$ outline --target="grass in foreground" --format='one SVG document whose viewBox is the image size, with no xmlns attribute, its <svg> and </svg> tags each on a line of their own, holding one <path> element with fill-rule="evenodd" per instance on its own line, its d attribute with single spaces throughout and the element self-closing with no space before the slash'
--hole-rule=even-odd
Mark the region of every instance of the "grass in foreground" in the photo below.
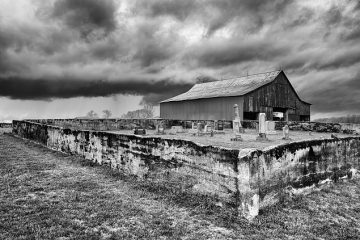
<svg viewBox="0 0 360 240">
<path fill-rule="evenodd" d="M 357 239 L 360 234 L 360 179 L 327 185 L 305 197 L 297 196 L 265 211 L 251 223 L 236 217 L 236 213 L 216 206 L 216 200 L 206 197 L 190 195 L 162 185 L 155 185 L 144 182 L 137 182 L 132 178 L 126 177 L 99 166 L 94 166 L 80 158 L 51 151 L 41 146 L 6 135 L 0 135 L 0 239 Z"/>
</svg>

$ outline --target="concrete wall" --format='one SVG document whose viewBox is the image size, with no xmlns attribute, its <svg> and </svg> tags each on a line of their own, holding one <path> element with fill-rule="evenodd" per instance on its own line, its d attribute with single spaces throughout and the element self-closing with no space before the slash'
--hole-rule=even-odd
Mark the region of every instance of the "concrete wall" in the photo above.
<svg viewBox="0 0 360 240">
<path fill-rule="evenodd" d="M 332 180 L 336 181 L 340 178 L 345 177 L 352 177 L 360 168 L 360 137 L 349 137 L 338 140 L 329 139 L 321 140 L 314 140 L 291 143 L 269 148 L 263 151 L 257 150 L 250 151 L 238 159 L 242 162 L 246 161 L 250 162 L 250 187 L 253 189 L 258 189 L 260 208 L 266 207 L 278 201 L 286 186 L 290 186 L 294 189 L 304 188 L 314 184 L 318 184 L 325 180 Z"/>
<path fill-rule="evenodd" d="M 248 186 L 249 182 L 249 162 L 238 162 L 238 150 L 226 149 L 209 146 L 201 146 L 189 141 L 179 140 L 170 140 L 161 138 L 110 133 L 98 131 L 72 130 L 59 127 L 26 121 L 13 121 L 13 133 L 24 138 L 30 139 L 43 144 L 49 148 L 55 150 L 83 156 L 87 160 L 103 165 L 107 165 L 117 171 L 136 176 L 141 179 L 157 182 L 175 181 L 183 189 L 190 192 L 199 193 L 213 196 L 228 205 L 235 206 L 235 210 L 244 216 L 250 216 L 248 205 L 251 203 L 251 191 Z"/>
<path fill-rule="evenodd" d="M 98 131 L 74 130 L 48 125 L 26 121 L 13 121 L 13 133 L 25 138 L 41 143 L 52 149 L 82 156 L 90 161 L 103 165 L 107 165 L 113 169 L 128 174 L 135 175 L 146 181 L 163 182 L 176 182 L 185 191 L 204 194 L 214 196 L 230 206 L 241 215 L 250 219 L 258 214 L 259 210 L 278 201 L 285 187 L 302 188 L 326 179 L 336 180 L 340 177 L 346 176 L 350 177 L 360 166 L 360 137 L 353 137 L 336 140 L 332 139 L 306 141 L 287 144 L 269 148 L 263 151 L 252 149 L 230 149 L 208 146 L 201 146 L 190 141 L 120 134 L 114 134 Z"/>
</svg>

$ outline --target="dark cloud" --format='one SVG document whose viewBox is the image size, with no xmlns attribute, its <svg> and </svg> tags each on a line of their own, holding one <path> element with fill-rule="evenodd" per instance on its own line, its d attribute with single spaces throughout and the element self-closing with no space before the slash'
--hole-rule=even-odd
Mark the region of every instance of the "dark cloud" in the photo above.
<svg viewBox="0 0 360 240">
<path fill-rule="evenodd" d="M 199 75 L 201 76 L 196 77 L 196 83 L 204 83 L 217 81 L 219 80 L 211 76 L 205 75 Z"/>
<path fill-rule="evenodd" d="M 303 26 L 309 23 L 313 20 L 315 14 L 311 9 L 307 8 L 299 8 L 296 12 L 290 15 L 289 19 L 286 19 L 286 21 L 284 21 L 284 29 L 286 29 L 286 30 L 298 27 Z"/>
<path fill-rule="evenodd" d="M 277 46 L 274 44 L 269 43 L 265 41 L 257 41 L 242 43 L 240 41 L 222 42 L 218 42 L 206 44 L 202 47 L 198 49 L 194 49 L 194 51 L 190 53 L 189 58 L 196 58 L 200 66 L 215 67 L 221 67 L 239 63 L 260 60 L 268 60 L 285 54 L 288 52 L 285 46 Z"/>
<path fill-rule="evenodd" d="M 103 30 L 106 34 L 113 31 L 116 27 L 116 22 L 115 18 L 116 10 L 116 6 L 112 0 L 101 1 L 95 0 L 58 0 L 54 6 L 53 12 L 52 16 L 60 19 L 69 27 L 77 30 L 85 37 L 89 37 L 90 34 L 99 29 Z"/>
<path fill-rule="evenodd" d="M 227 25 L 228 23 L 237 18 L 241 21 L 247 20 L 248 30 L 252 31 L 256 31 L 263 27 L 264 24 L 268 24 L 279 18 L 282 14 L 286 7 L 290 5 L 293 1 L 281 0 L 268 1 L 256 0 L 245 0 L 241 1 L 235 0 L 227 0 L 221 1 L 213 0 L 208 2 L 218 11 L 219 15 L 215 15 L 212 19 L 210 16 L 210 22 L 208 30 L 208 34 L 211 34 L 217 30 Z"/>
<path fill-rule="evenodd" d="M 173 16 L 179 20 L 184 21 L 187 17 L 195 12 L 199 6 L 199 3 L 195 0 L 191 0 L 173 1 L 169 0 L 161 1 L 163 0 L 157 1 L 159 0 L 155 1 L 144 1 L 146 2 L 140 1 L 138 7 L 140 7 L 145 8 L 149 15 L 152 16 L 162 16 L 164 15 Z"/>
<path fill-rule="evenodd" d="M 349 78 L 338 78 L 335 76 L 332 78 L 328 78 L 324 81 L 321 81 L 321 83 L 313 84 L 311 88 L 307 89 L 304 97 L 313 104 L 312 110 L 316 112 L 327 113 L 342 111 L 347 111 L 350 113 L 360 113 L 359 107 L 360 105 L 360 98 L 357 97 L 359 92 L 360 86 L 360 72 L 355 75 Z"/>
<path fill-rule="evenodd" d="M 279 18 L 287 6 L 291 5 L 293 1 L 287 0 L 275 0 L 271 1 L 255 0 L 221 0 L 223 1 L 213 0 L 202 1 L 198 0 L 185 0 L 181 1 L 175 0 L 150 0 L 148 1 L 138 1 L 137 8 L 142 9 L 147 15 L 152 17 L 163 16 L 170 16 L 180 21 L 184 21 L 190 19 L 189 21 L 200 20 L 207 26 L 207 31 L 206 35 L 209 36 L 235 19 L 247 22 L 246 26 L 249 31 L 255 31 L 260 29 L 265 23 L 269 23 Z"/>
<path fill-rule="evenodd" d="M 151 23 L 144 23 L 138 27 L 136 37 L 133 41 L 136 46 L 134 56 L 133 54 L 133 59 L 140 62 L 142 67 L 148 67 L 153 64 L 170 58 L 176 54 L 177 50 L 176 45 L 178 36 L 170 31 L 166 36 L 160 37 L 157 34 L 159 30 L 157 23 L 149 22 Z"/>
<path fill-rule="evenodd" d="M 185 91 L 196 81 L 210 81 L 214 80 L 211 76 L 236 76 L 248 71 L 254 73 L 276 69 L 280 67 L 288 71 L 290 80 L 294 75 L 302 87 L 300 93 L 308 101 L 314 103 L 313 108 L 316 112 L 337 111 L 343 109 L 354 110 L 358 101 L 351 98 L 360 87 L 355 73 L 360 68 L 360 8 L 359 2 L 355 0 L 344 3 L 329 1 L 311 2 L 296 0 L 276 0 L 272 1 L 256 0 L 138 0 L 60 0 L 46 1 L 2 0 L 0 3 L 7 1 L 10 9 L 12 4 L 20 3 L 39 7 L 38 14 L 34 16 L 30 10 L 15 14 L 8 13 L 0 8 L 0 14 L 9 16 L 0 19 L 0 96 L 16 99 L 50 99 L 80 97 L 108 96 L 118 94 L 134 94 L 144 96 L 143 102 L 154 103 Z M 203 76 L 196 79 L 200 72 Z M 355 75 L 352 80 L 347 77 Z"/>
<path fill-rule="evenodd" d="M 152 79 L 142 79 L 130 78 L 119 81 L 112 81 L 94 80 L 88 81 L 81 79 L 46 79 L 32 79 L 9 77 L 11 78 L 0 78 L 0 96 L 13 99 L 42 100 L 49 100 L 57 98 L 90 97 L 109 96 L 117 94 L 124 94 L 141 95 L 145 96 L 145 100 L 154 102 L 154 96 L 156 96 L 156 100 L 163 100 L 165 96 L 170 96 L 187 90 L 193 85 L 185 82 L 176 82 L 169 79 L 162 79 L 158 80 Z"/>
<path fill-rule="evenodd" d="M 338 6 L 333 5 L 327 12 L 324 17 L 325 24 L 328 26 L 330 26 L 338 24 L 343 20 L 343 14 L 342 16 L 343 9 L 342 9 Z"/>
</svg>

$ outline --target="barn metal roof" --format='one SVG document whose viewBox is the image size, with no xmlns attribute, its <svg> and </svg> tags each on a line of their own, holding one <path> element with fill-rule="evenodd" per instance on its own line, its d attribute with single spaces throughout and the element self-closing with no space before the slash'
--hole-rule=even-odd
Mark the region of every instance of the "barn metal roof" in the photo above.
<svg viewBox="0 0 360 240">
<path fill-rule="evenodd" d="M 214 81 L 212 82 L 195 84 L 190 90 L 184 93 L 169 99 L 168 99 L 161 102 L 168 102 L 190 100 L 194 99 L 211 98 L 219 97 L 240 96 L 244 95 L 260 87 L 273 81 L 279 74 L 281 70 L 275 71 L 251 75 L 240 77 L 224 80 Z"/>
</svg>

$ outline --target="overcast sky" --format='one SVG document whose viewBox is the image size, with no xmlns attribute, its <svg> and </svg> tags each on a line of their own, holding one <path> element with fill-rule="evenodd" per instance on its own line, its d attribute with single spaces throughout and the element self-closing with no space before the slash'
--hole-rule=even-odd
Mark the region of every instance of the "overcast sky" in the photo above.
<svg viewBox="0 0 360 240">
<path fill-rule="evenodd" d="M 302 99 L 312 104 L 312 118 L 353 114 L 360 114 L 360 1 L 302 0 L 297 1 L 285 0 L 191 0 L 46 0 L 0 0 L 0 119 L 23 118 L 61 118 L 83 116 L 92 109 L 100 113 L 104 109 L 110 109 L 115 116 L 137 109 L 141 103 L 153 104 L 188 90 L 200 75 L 218 78 L 225 78 L 279 69 L 283 69 Z"/>
</svg>

